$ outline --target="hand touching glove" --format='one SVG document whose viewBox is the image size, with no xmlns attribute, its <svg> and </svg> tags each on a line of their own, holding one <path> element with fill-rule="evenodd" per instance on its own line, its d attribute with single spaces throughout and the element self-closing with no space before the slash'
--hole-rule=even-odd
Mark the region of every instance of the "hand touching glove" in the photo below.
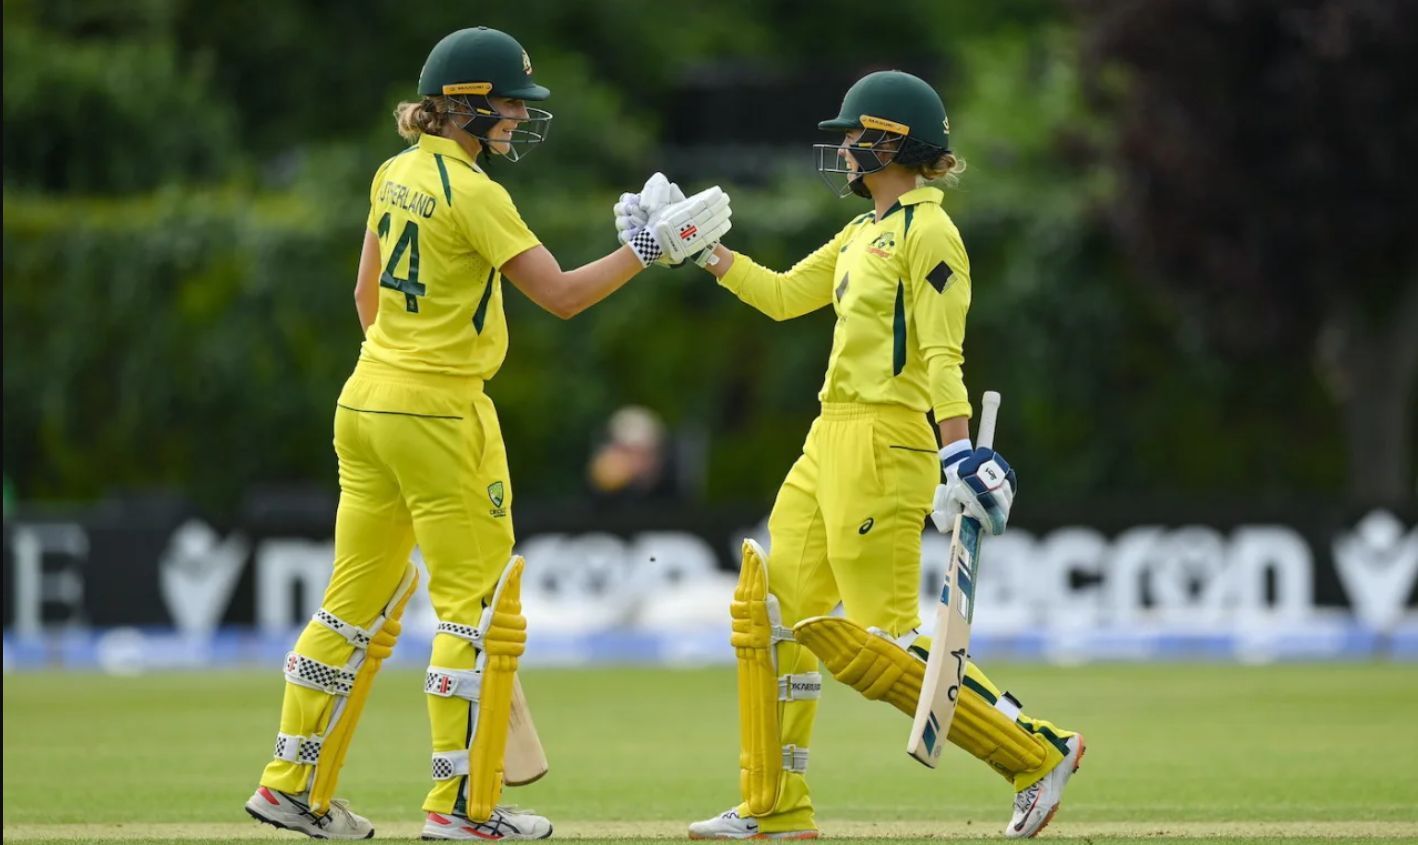
<svg viewBox="0 0 1418 845">
<path fill-rule="evenodd" d="M 696 207 L 699 211 L 709 213 L 696 216 L 681 205 L 687 201 L 680 187 L 658 172 L 652 175 L 639 194 L 623 193 L 614 208 L 618 240 L 623 244 L 630 244 L 645 265 L 652 260 L 663 266 L 680 266 L 685 257 L 692 257 L 701 266 L 716 262 L 713 252 L 723 234 L 731 227 L 727 220 L 731 212 L 726 195 L 716 187 L 695 196 L 708 202 L 712 200 L 712 206 Z M 668 250 L 657 234 L 659 228 L 656 224 L 669 220 L 668 211 L 672 206 L 681 206 L 673 223 L 679 246 Z M 631 243 L 640 233 L 645 233 L 659 245 L 660 255 L 646 259 L 652 248 L 638 249 Z M 708 231 L 709 235 L 700 237 L 700 231 Z"/>
<path fill-rule="evenodd" d="M 955 517 L 962 512 L 978 521 L 985 532 L 997 536 L 1005 531 L 1017 484 L 1015 472 L 1000 454 L 989 448 L 971 448 L 967 439 L 941 449 L 940 455 L 945 481 L 936 488 L 931 519 L 941 533 L 948 534 L 953 530 Z"/>
</svg>

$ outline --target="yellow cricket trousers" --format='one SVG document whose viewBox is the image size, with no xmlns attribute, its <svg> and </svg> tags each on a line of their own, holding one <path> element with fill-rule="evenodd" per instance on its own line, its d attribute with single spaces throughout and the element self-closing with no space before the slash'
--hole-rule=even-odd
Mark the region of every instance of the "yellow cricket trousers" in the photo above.
<svg viewBox="0 0 1418 845">
<path fill-rule="evenodd" d="M 513 548 L 514 536 L 511 516 L 512 492 L 497 414 L 479 379 L 410 373 L 362 359 L 338 399 L 334 427 L 341 493 L 336 521 L 334 569 L 321 606 L 342 620 L 367 626 L 382 610 L 404 574 L 412 547 L 418 543 L 429 574 L 428 591 L 439 620 L 475 627 Z M 469 700 L 429 695 L 428 708 L 434 751 L 466 749 L 472 734 Z M 330 702 L 329 694 L 287 682 L 281 718 L 281 732 L 303 735 L 315 732 Z M 343 665 L 353 652 L 350 642 L 327 627 L 312 621 L 298 639 L 294 651 L 327 664 Z M 477 654 L 470 641 L 439 633 L 433 640 L 431 666 L 472 670 Z M 260 784 L 287 792 L 302 792 L 309 782 L 310 766 L 274 759 L 265 769 Z M 459 812 L 466 776 L 435 783 L 424 804 L 425 811 Z"/>
</svg>

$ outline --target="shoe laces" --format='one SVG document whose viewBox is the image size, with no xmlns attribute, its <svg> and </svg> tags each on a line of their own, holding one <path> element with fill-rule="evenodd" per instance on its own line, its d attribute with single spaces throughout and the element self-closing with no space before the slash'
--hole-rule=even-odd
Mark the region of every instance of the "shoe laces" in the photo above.
<svg viewBox="0 0 1418 845">
<path fill-rule="evenodd" d="M 325 814 L 320 816 L 317 823 L 323 828 L 329 825 L 332 819 L 338 815 L 341 819 L 353 826 L 353 813 L 349 808 L 349 803 L 347 799 L 336 798 L 331 800 L 329 808 Z"/>
<path fill-rule="evenodd" d="M 1037 783 L 1017 793 L 1014 806 L 1017 813 L 1022 813 L 1028 811 L 1034 803 L 1040 790 L 1040 785 Z"/>
</svg>

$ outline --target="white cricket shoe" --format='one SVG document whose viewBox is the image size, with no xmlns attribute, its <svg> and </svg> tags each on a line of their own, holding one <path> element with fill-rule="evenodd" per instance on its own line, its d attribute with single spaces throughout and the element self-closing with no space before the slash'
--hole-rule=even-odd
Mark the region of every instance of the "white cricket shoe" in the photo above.
<svg viewBox="0 0 1418 845">
<path fill-rule="evenodd" d="M 511 807 L 496 807 L 487 822 L 479 822 L 460 815 L 428 812 L 421 839 L 428 840 L 505 840 L 546 839 L 552 835 L 553 827 L 550 821 L 545 817 Z"/>
<path fill-rule="evenodd" d="M 1082 735 L 1074 735 L 1065 742 L 1070 751 L 1057 765 L 1035 784 L 1016 793 L 1012 818 L 1003 833 L 1007 838 L 1032 838 L 1046 827 L 1059 809 L 1062 793 L 1072 774 L 1077 771 L 1086 749 Z"/>
<path fill-rule="evenodd" d="M 740 817 L 735 807 L 715 817 L 702 821 L 691 823 L 689 827 L 689 838 L 695 840 L 715 840 L 771 839 L 794 840 L 816 839 L 820 836 L 817 829 L 765 833 L 760 831 L 757 819 Z"/>
<path fill-rule="evenodd" d="M 369 820 L 352 812 L 342 798 L 333 800 L 328 811 L 322 815 L 313 814 L 308 805 L 308 793 L 290 794 L 260 786 L 245 805 L 246 812 L 257 820 L 279 828 L 298 832 L 317 839 L 369 839 L 374 837 L 374 828 Z"/>
</svg>

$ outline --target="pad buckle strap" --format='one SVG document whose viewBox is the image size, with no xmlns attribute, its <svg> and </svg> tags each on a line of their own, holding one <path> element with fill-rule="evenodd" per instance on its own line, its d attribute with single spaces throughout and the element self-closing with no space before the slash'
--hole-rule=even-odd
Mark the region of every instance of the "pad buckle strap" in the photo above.
<svg viewBox="0 0 1418 845">
<path fill-rule="evenodd" d="M 479 701 L 482 676 L 480 672 L 469 670 L 459 670 L 433 666 L 429 666 L 427 670 L 424 693 L 445 697 L 458 697 L 473 702 Z"/>
<path fill-rule="evenodd" d="M 322 607 L 312 617 L 313 621 L 323 625 L 343 637 L 353 646 L 358 649 L 366 649 L 369 645 L 375 632 L 383 621 L 383 617 L 377 618 L 374 628 L 368 630 L 344 621 Z"/>
<path fill-rule="evenodd" d="M 919 629 L 914 628 L 907 631 L 900 636 L 892 639 L 903 650 L 909 650 L 910 648 L 920 636 Z"/>
<path fill-rule="evenodd" d="M 915 628 L 909 630 L 899 636 L 893 636 L 886 630 L 875 626 L 867 628 L 869 633 L 886 640 L 892 642 L 904 651 L 909 651 L 911 647 L 920 637 L 919 629 Z"/>
<path fill-rule="evenodd" d="M 822 689 L 822 675 L 816 671 L 811 673 L 791 674 L 782 675 L 778 679 L 778 701 L 786 701 L 810 700 L 820 698 Z"/>
<path fill-rule="evenodd" d="M 274 758 L 303 765 L 317 765 L 324 738 L 316 735 L 307 736 L 295 735 L 278 732 L 273 753 Z"/>
<path fill-rule="evenodd" d="M 329 665 L 292 651 L 287 654 L 284 666 L 284 673 L 287 680 L 297 685 L 335 695 L 346 696 L 352 691 L 356 678 L 356 674 L 343 668 Z"/>
<path fill-rule="evenodd" d="M 776 644 L 780 642 L 795 642 L 795 637 L 792 627 L 773 624 L 771 630 L 771 643 Z"/>
<path fill-rule="evenodd" d="M 806 773 L 808 763 L 809 749 L 789 744 L 782 747 L 782 769 L 789 772 Z"/>
<path fill-rule="evenodd" d="M 1004 691 L 997 699 L 994 706 L 1000 712 L 1004 715 L 1012 722 L 1017 720 L 1022 711 L 1022 706 L 1016 697 L 1007 691 Z"/>
<path fill-rule="evenodd" d="M 432 778 L 436 781 L 449 780 L 469 774 L 469 752 L 465 749 L 452 751 L 432 752 Z"/>
<path fill-rule="evenodd" d="M 476 627 L 459 623 L 440 621 L 437 626 L 436 633 L 450 635 L 467 641 L 481 652 L 485 628 L 480 625 Z"/>
</svg>

